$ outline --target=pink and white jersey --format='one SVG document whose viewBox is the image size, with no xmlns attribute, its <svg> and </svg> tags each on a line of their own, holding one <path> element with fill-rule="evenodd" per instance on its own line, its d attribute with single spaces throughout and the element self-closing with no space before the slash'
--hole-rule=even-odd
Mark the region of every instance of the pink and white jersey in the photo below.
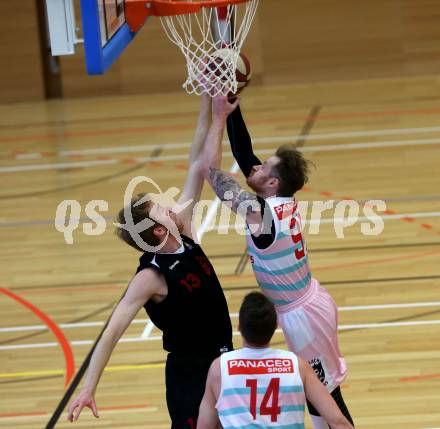
<svg viewBox="0 0 440 429">
<path fill-rule="evenodd" d="M 276 236 L 274 241 L 267 249 L 259 249 L 254 243 L 250 234 L 246 235 L 248 251 L 256 279 L 264 294 L 278 307 L 293 303 L 305 295 L 310 286 L 312 277 L 308 262 L 307 251 L 301 233 L 301 217 L 294 198 L 272 197 L 265 199 L 266 207 L 270 208 L 275 226 L 275 232 Z"/>
<path fill-rule="evenodd" d="M 298 359 L 294 353 L 286 351 L 267 348 L 259 349 L 245 348 L 226 353 L 220 356 L 221 374 L 221 390 L 216 406 L 220 421 L 224 429 L 267 428 L 296 429 L 304 429 L 305 392 L 299 370 Z"/>
</svg>

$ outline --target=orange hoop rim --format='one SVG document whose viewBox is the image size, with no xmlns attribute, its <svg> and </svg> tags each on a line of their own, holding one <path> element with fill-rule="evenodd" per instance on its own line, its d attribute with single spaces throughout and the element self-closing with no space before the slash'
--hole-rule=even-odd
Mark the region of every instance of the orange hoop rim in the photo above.
<svg viewBox="0 0 440 429">
<path fill-rule="evenodd" d="M 189 14 L 198 12 L 201 8 L 219 8 L 248 2 L 252 0 L 211 0 L 189 1 L 167 0 L 150 0 L 145 2 L 147 8 L 151 8 L 153 13 L 152 14 L 156 16 L 167 16 Z"/>
<path fill-rule="evenodd" d="M 141 28 L 149 16 L 165 17 L 194 14 L 198 12 L 203 8 L 224 8 L 228 6 L 252 2 L 257 0 L 199 0 L 195 1 L 165 0 L 125 0 L 125 10 L 126 20 L 132 32 L 136 32 Z"/>
</svg>

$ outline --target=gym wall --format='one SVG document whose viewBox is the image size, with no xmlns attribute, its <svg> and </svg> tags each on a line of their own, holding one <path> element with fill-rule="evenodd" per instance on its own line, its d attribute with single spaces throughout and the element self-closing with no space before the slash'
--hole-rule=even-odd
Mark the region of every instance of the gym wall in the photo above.
<svg viewBox="0 0 440 429">
<path fill-rule="evenodd" d="M 2 4 L 0 18 L 0 56 L 1 60 L 0 75 L 0 102 L 40 100 L 44 98 L 43 70 L 42 70 L 37 13 L 35 0 L 8 1 L 4 0 Z"/>
<path fill-rule="evenodd" d="M 260 9 L 244 48 L 253 64 L 253 85 L 266 85 L 295 83 L 440 74 L 440 0 L 371 0 L 364 2 L 353 0 L 261 0 Z M 77 51 L 77 55 L 60 58 L 63 97 L 80 97 L 133 94 L 180 90 L 186 71 L 183 57 L 178 48 L 170 43 L 157 20 L 151 19 L 106 76 L 87 77 L 81 45 Z M 0 20 L 2 66 L 0 70 L 1 93 L 0 102 L 43 99 L 45 94 L 42 72 L 35 2 L 44 0 L 24 0 L 20 2 L 5 2 Z"/>
</svg>

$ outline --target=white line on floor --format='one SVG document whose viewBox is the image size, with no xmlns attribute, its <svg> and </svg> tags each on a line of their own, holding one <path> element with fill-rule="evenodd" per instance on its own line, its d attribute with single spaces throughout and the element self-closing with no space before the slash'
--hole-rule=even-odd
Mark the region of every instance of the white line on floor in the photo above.
<svg viewBox="0 0 440 429">
<path fill-rule="evenodd" d="M 142 331 L 141 338 L 144 339 L 150 337 L 151 333 L 155 327 L 155 326 L 151 320 L 147 320 L 149 321 L 147 322 L 143 332 Z"/>
<path fill-rule="evenodd" d="M 424 139 L 412 140 L 353 143 L 330 145 L 318 145 L 314 146 L 310 145 L 299 150 L 304 152 L 319 152 L 334 151 L 355 150 L 371 148 L 381 149 L 380 148 L 407 146 L 428 145 L 435 145 L 440 144 L 440 139 Z M 0 167 L 0 173 L 8 173 L 29 171 L 42 170 L 67 169 L 94 167 L 116 164 L 120 161 L 114 158 L 113 160 L 106 160 L 88 161 L 61 163 L 45 164 L 35 164 L 21 165 L 6 167 Z M 187 154 L 181 154 L 179 155 L 167 155 L 155 157 L 154 161 L 176 161 L 189 159 Z M 274 154 L 274 149 L 265 149 L 263 150 L 256 150 L 255 153 L 259 155 Z M 140 163 L 150 161 L 152 157 L 139 157 L 134 159 Z M 280 142 L 280 138 L 267 138 L 267 142 Z M 225 152 L 224 157 L 232 157 L 232 152 Z M 166 150 L 166 143 L 161 147 Z M 293 140 L 289 137 L 289 141 Z"/>
<path fill-rule="evenodd" d="M 252 139 L 254 145 L 270 143 L 284 143 L 300 141 L 307 138 L 310 141 L 319 140 L 342 139 L 356 137 L 400 135 L 417 134 L 440 132 L 440 127 L 423 127 L 419 128 L 405 128 L 376 130 L 358 131 L 344 132 L 324 133 L 308 135 L 275 136 L 271 137 L 256 138 Z M 145 145 L 123 146 L 83 149 L 64 151 L 59 151 L 58 156 L 62 157 L 75 156 L 84 156 L 110 154 L 131 153 L 156 150 L 160 148 L 173 149 L 188 148 L 192 142 L 180 142 L 178 143 L 161 143 Z M 40 152 L 17 154 L 15 159 L 20 160 L 37 159 L 42 156 Z M 229 145 L 228 141 L 224 141 L 223 145 Z"/>
<path fill-rule="evenodd" d="M 440 212 L 418 212 L 414 213 L 392 214 L 382 214 L 379 212 L 376 214 L 385 220 L 397 220 L 407 218 L 417 218 L 436 217 L 440 217 Z M 306 220 L 305 223 L 311 224 L 328 223 L 332 223 L 336 222 L 339 223 L 346 222 L 367 221 L 371 221 L 371 218 L 365 217 L 351 217 L 347 218 L 322 219 Z"/>
<path fill-rule="evenodd" d="M 58 325 L 61 329 L 75 329 L 89 327 L 100 327 L 104 326 L 105 322 L 101 321 L 96 322 L 92 322 L 70 323 L 62 323 Z M 22 326 L 16 327 L 0 328 L 0 332 L 22 332 L 38 330 L 45 330 L 48 328 L 44 325 L 36 325 L 32 326 Z M 145 324 L 149 319 L 136 319 L 132 321 L 132 324 Z"/>
<path fill-rule="evenodd" d="M 339 325 L 339 330 L 362 329 L 373 329 L 380 328 L 395 327 L 412 326 L 433 325 L 440 324 L 440 320 L 422 320 L 424 321 L 419 321 L 397 322 L 391 322 L 371 323 L 361 324 L 343 325 Z"/>
<path fill-rule="evenodd" d="M 334 151 L 355 150 L 371 148 L 383 148 L 396 147 L 407 146 L 430 145 L 435 145 L 440 144 L 440 139 L 436 138 L 437 139 L 421 139 L 411 140 L 389 141 L 376 142 L 354 143 L 341 144 L 329 145 L 325 145 L 317 146 L 309 145 L 300 149 L 303 152 L 317 152 Z"/>
<path fill-rule="evenodd" d="M 414 213 L 392 214 L 381 214 L 379 211 L 377 214 L 381 218 L 386 221 L 393 220 L 399 220 L 409 218 L 427 218 L 440 217 L 440 212 L 420 212 Z M 372 222 L 372 219 L 367 217 L 351 217 L 347 218 L 326 218 L 322 219 L 302 220 L 303 224 L 332 224 L 350 222 L 363 222 L 365 221 Z M 245 229 L 245 224 L 242 222 L 238 222 L 235 224 L 221 224 L 217 226 L 213 225 L 207 228 L 206 232 L 210 232 L 220 230 L 224 231 L 230 229 L 236 228 L 241 231 Z"/>
<path fill-rule="evenodd" d="M 418 326 L 435 325 L 440 324 L 440 320 L 424 320 L 422 321 L 394 322 L 374 323 L 343 325 L 339 325 L 339 330 L 366 329 L 388 328 L 403 327 Z M 5 350 L 27 349 L 36 348 L 47 348 L 58 347 L 60 343 L 54 342 L 48 343 L 17 344 L 0 346 L 0 351 Z M 158 341 L 162 339 L 161 335 L 156 336 L 151 336 L 147 338 L 137 337 L 123 338 L 118 341 L 121 343 L 132 343 L 148 341 Z M 83 340 L 79 341 L 72 341 L 69 343 L 73 346 L 93 345 L 95 340 Z M 236 336 L 240 335 L 239 331 L 234 331 L 234 335 Z M 276 332 L 282 332 L 279 328 Z"/>
<path fill-rule="evenodd" d="M 22 172 L 29 171 L 46 170 L 69 169 L 85 168 L 90 167 L 94 167 L 118 164 L 118 160 L 114 159 L 115 160 L 103 160 L 89 161 L 73 162 L 59 163 L 37 164 L 21 165 L 17 166 L 5 167 L 0 167 L 0 173 L 5 173 Z"/>
<path fill-rule="evenodd" d="M 402 303 L 396 304 L 363 305 L 361 306 L 344 306 L 338 307 L 338 312 L 349 311 L 378 310 L 385 309 L 413 308 L 436 307 L 440 307 L 440 301 L 430 301 L 428 302 Z M 31 325 L 27 326 L 9 327 L 0 328 L 0 332 L 18 332 L 43 331 L 48 328 L 44 325 Z M 104 326 L 105 322 L 101 321 L 89 322 L 73 323 L 59 324 L 58 326 L 62 329 L 76 329 L 90 327 L 100 327 Z M 150 319 L 134 319 L 131 324 L 138 324 L 145 325 Z M 230 317 L 234 318 L 238 317 L 238 313 L 230 313 Z"/>
</svg>

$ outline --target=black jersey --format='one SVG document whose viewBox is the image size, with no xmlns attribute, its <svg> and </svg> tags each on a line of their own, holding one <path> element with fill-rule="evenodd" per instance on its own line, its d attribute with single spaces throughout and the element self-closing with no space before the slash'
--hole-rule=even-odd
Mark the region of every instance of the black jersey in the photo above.
<svg viewBox="0 0 440 429">
<path fill-rule="evenodd" d="M 144 306 L 151 320 L 163 333 L 163 348 L 169 352 L 186 353 L 195 353 L 205 355 L 218 355 L 224 351 L 232 350 L 232 328 L 227 303 L 218 279 L 213 267 L 199 245 L 186 236 L 182 236 L 184 251 L 180 253 L 144 253 L 140 259 L 140 263 L 137 272 L 147 268 L 157 269 L 164 277 L 168 288 L 167 297 L 159 304 L 150 299 Z"/>
</svg>

